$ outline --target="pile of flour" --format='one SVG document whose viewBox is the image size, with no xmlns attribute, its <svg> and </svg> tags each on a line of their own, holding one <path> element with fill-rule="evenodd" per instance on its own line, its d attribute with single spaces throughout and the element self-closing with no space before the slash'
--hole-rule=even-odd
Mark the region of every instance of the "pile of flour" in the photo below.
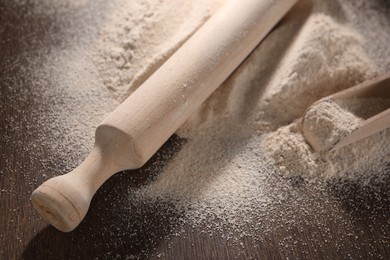
<svg viewBox="0 0 390 260">
<path fill-rule="evenodd" d="M 364 99 L 338 100 L 324 99 L 309 108 L 303 118 L 287 126 L 282 127 L 268 137 L 267 142 L 271 156 L 284 174 L 291 176 L 297 175 L 306 176 L 322 176 L 326 178 L 339 177 L 356 179 L 357 178 L 367 181 L 372 177 L 378 177 L 378 173 L 383 172 L 389 162 L 390 146 L 390 133 L 389 129 L 383 131 L 335 151 L 330 151 L 337 142 L 351 133 L 364 123 L 364 120 L 390 107 L 390 100 L 378 98 L 362 98 Z"/>
</svg>

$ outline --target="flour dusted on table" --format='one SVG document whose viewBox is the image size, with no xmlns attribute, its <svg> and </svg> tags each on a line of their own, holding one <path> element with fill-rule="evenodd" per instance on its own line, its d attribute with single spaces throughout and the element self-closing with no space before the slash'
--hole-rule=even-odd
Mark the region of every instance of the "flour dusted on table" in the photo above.
<svg viewBox="0 0 390 260">
<path fill-rule="evenodd" d="M 351 108 L 357 104 L 319 103 L 305 115 L 308 125 L 301 121 L 308 107 L 323 97 L 371 78 L 385 70 L 378 58 L 390 60 L 386 45 L 389 34 L 388 26 L 370 27 L 371 32 L 351 28 L 350 19 L 370 18 L 370 24 L 381 24 L 378 20 L 388 21 L 380 11 L 372 15 L 358 8 L 343 12 L 347 5 L 356 6 L 367 1 L 318 1 L 301 0 L 236 71 L 198 110 L 177 133 L 187 140 L 177 155 L 164 166 L 155 166 L 159 174 L 141 186 L 129 187 L 128 196 L 119 198 L 113 190 L 111 200 L 124 200 L 126 205 L 144 205 L 156 201 L 163 201 L 156 209 L 166 204 L 183 213 L 185 223 L 199 228 L 209 221 L 216 220 L 212 227 L 206 226 L 206 232 L 220 231 L 225 235 L 226 226 L 233 228 L 227 235 L 234 241 L 253 235 L 261 237 L 273 223 L 253 223 L 254 234 L 245 234 L 239 229 L 249 223 L 251 218 L 272 220 L 279 217 L 278 227 L 282 229 L 286 219 L 299 223 L 300 219 L 292 219 L 295 215 L 276 215 L 273 209 L 291 207 L 289 212 L 302 211 L 320 211 L 323 205 L 309 200 L 318 198 L 296 196 L 295 204 L 283 205 L 284 197 L 299 193 L 289 181 L 295 176 L 313 176 L 362 178 L 353 173 L 373 172 L 378 174 L 389 159 L 389 134 L 387 130 L 351 146 L 325 156 L 313 150 L 327 147 L 357 127 L 364 117 Z M 64 166 L 66 172 L 77 166 L 92 146 L 95 126 L 122 100 L 131 93 L 172 54 L 212 13 L 224 1 L 216 0 L 188 1 L 95 1 L 97 5 L 92 15 L 81 10 L 91 1 L 68 1 L 61 3 L 48 1 L 38 2 L 32 11 L 50 17 L 57 13 L 62 26 L 54 27 L 50 33 L 51 37 L 64 38 L 65 43 L 36 49 L 44 61 L 44 66 L 34 67 L 34 79 L 43 96 L 41 111 L 46 111 L 44 119 L 37 113 L 42 131 L 41 144 L 54 154 L 49 157 Z M 376 49 L 381 53 L 375 53 L 364 40 L 367 33 L 378 38 L 377 43 L 384 47 Z M 318 192 L 323 192 L 321 186 L 308 186 Z M 369 106 L 362 99 L 357 107 Z M 130 228 L 123 228 L 122 233 L 133 232 Z M 128 216 L 124 213 L 123 218 L 126 223 Z M 50 171 L 53 176 L 61 173 Z"/>
<path fill-rule="evenodd" d="M 186 39 L 192 35 L 208 18 L 222 0 L 178 1 L 129 1 L 117 0 L 115 9 L 109 14 L 99 35 L 96 48 L 92 53 L 92 58 L 96 64 L 103 83 L 119 100 L 123 100 L 129 95 L 176 51 Z"/>
<path fill-rule="evenodd" d="M 198 27 L 202 25 L 223 0 L 208 0 L 179 2 L 165 1 L 136 1 L 116 0 L 111 2 L 101 1 L 94 2 L 66 0 L 68 1 L 47 1 L 33 2 L 29 11 L 31 16 L 41 16 L 55 21 L 53 27 L 47 34 L 54 43 L 38 48 L 29 54 L 30 58 L 31 75 L 37 88 L 42 94 L 43 103 L 50 104 L 50 113 L 36 113 L 42 126 L 41 144 L 51 151 L 54 157 L 61 158 L 68 171 L 77 166 L 93 146 L 95 128 L 127 96 L 131 93 L 171 55 Z M 42 39 L 37 39 L 37 44 L 41 45 Z"/>
</svg>

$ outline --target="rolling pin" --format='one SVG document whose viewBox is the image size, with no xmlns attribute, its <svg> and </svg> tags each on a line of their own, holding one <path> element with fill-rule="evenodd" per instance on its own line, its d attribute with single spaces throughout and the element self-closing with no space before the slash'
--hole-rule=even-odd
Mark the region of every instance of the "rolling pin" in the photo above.
<svg viewBox="0 0 390 260">
<path fill-rule="evenodd" d="M 69 173 L 49 179 L 41 185 L 33 192 L 31 197 L 33 205 L 36 209 L 48 222 L 61 231 L 68 232 L 74 229 L 80 223 L 87 213 L 91 199 L 99 187 L 110 177 L 117 172 L 128 169 L 135 169 L 144 165 L 149 159 L 205 100 L 240 64 L 288 11 L 295 4 L 296 0 L 229 0 L 149 78 L 132 94 L 109 115 L 96 129 L 94 147 L 88 156 L 79 166 Z"/>
</svg>

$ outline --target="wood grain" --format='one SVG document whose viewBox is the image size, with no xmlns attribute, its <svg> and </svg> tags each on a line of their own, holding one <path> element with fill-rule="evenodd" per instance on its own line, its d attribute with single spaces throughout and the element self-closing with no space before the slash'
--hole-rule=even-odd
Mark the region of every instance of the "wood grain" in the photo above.
<svg viewBox="0 0 390 260">
<path fill-rule="evenodd" d="M 330 182 L 325 192 L 320 192 L 302 179 L 279 180 L 287 190 L 279 190 L 285 196 L 274 209 L 274 214 L 251 220 L 259 227 L 255 237 L 242 237 L 241 243 L 235 244 L 222 237 L 224 230 L 210 234 L 204 233 L 205 227 L 193 228 L 180 222 L 180 214 L 168 205 L 149 202 L 131 203 L 120 198 L 131 197 L 128 187 L 138 187 L 160 173 L 154 169 L 161 169 L 180 149 L 186 142 L 178 137 L 171 138 L 148 164 L 136 171 L 119 173 L 107 181 L 93 199 L 90 211 L 76 231 L 66 234 L 49 226 L 35 213 L 29 198 L 32 191 L 47 178 L 63 172 L 64 167 L 60 159 L 46 162 L 50 158 L 50 151 L 37 143 L 37 136 L 41 131 L 32 112 L 36 109 L 49 112 L 50 104 L 41 104 L 40 99 L 41 94 L 32 88 L 31 80 L 22 66 L 27 62 L 22 53 L 30 51 L 42 44 L 59 44 L 62 39 L 49 37 L 46 29 L 56 23 L 43 17 L 27 18 L 28 6 L 19 6 L 8 1 L 0 1 L 0 131 L 1 135 L 0 146 L 0 259 L 122 259 L 128 257 L 157 259 L 161 258 L 174 259 L 261 259 L 343 259 L 390 259 L 390 205 L 389 192 L 390 178 L 374 181 L 369 187 L 350 181 Z M 295 200 L 305 200 L 310 207 L 305 207 L 305 211 L 291 206 Z M 252 230 L 251 223 L 247 223 L 248 234 Z M 178 227 L 182 232 L 176 237 Z M 220 220 L 210 219 L 211 224 Z"/>
</svg>

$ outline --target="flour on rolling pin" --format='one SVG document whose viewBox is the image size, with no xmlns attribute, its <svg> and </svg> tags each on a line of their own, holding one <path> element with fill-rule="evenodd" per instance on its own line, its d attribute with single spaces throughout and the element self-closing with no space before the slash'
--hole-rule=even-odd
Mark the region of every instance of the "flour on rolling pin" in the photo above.
<svg viewBox="0 0 390 260">
<path fill-rule="evenodd" d="M 97 189 L 111 176 L 120 170 L 140 168 L 186 120 L 191 114 L 240 64 L 296 2 L 295 0 L 244 0 L 242 1 L 229 1 L 194 34 L 186 43 L 128 98 L 117 108 L 98 126 L 95 136 L 95 146 L 84 162 L 70 173 L 48 180 L 35 190 L 32 195 L 32 201 L 34 206 L 46 220 L 58 229 L 65 232 L 73 230 L 86 215 L 91 200 Z"/>
</svg>

